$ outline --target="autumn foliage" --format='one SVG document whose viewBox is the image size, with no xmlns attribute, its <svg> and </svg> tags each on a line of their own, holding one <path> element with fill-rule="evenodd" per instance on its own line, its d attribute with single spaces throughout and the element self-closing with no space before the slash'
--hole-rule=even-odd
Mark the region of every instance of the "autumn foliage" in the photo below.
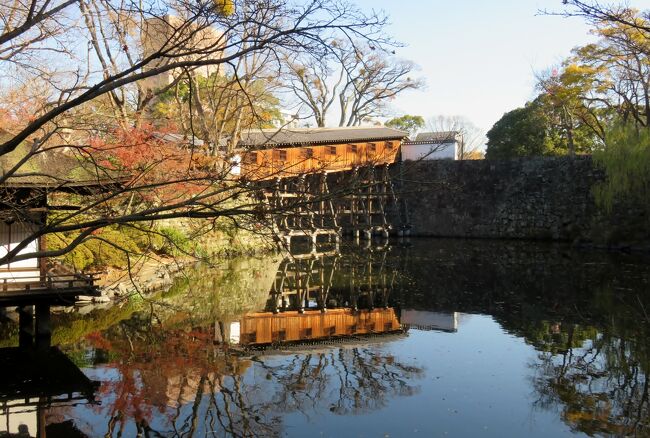
<svg viewBox="0 0 650 438">
<path fill-rule="evenodd" d="M 91 139 L 89 146 L 85 151 L 88 158 L 103 171 L 124 181 L 141 196 L 142 201 L 156 203 L 167 203 L 200 193 L 218 181 L 222 181 L 226 175 L 222 160 L 207 155 L 200 149 L 166 138 L 170 131 L 146 125 L 138 127 L 114 130 L 110 135 Z"/>
</svg>

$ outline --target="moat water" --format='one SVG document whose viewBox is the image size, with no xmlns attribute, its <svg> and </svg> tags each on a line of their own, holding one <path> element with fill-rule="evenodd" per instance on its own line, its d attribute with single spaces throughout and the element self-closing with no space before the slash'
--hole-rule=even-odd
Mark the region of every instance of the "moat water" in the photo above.
<svg viewBox="0 0 650 438">
<path fill-rule="evenodd" d="M 107 308 L 84 308 L 53 314 L 53 349 L 39 352 L 18 350 L 17 325 L 9 312 L 0 326 L 0 436 L 121 437 L 289 436 L 298 437 L 489 437 L 650 436 L 649 389 L 647 375 L 650 369 L 650 257 L 575 250 L 559 245 L 512 242 L 414 239 L 385 245 L 342 244 L 340 255 L 332 252 L 314 256 L 247 258 L 185 270 L 170 290 Z"/>
</svg>

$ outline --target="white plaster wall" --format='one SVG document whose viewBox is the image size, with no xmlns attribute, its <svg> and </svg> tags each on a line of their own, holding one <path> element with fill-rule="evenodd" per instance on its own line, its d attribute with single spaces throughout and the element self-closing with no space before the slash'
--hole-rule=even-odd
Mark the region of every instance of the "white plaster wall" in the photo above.
<svg viewBox="0 0 650 438">
<path fill-rule="evenodd" d="M 40 269 L 29 270 L 13 271 L 8 271 L 0 266 L 0 280 L 6 279 L 9 281 L 16 281 L 28 278 L 36 281 L 40 275 Z"/>
<path fill-rule="evenodd" d="M 437 160 L 446 159 L 455 160 L 457 157 L 457 145 L 456 141 L 451 143 L 437 144 L 402 144 L 402 160 Z"/>
<path fill-rule="evenodd" d="M 455 331 L 458 327 L 458 312 L 446 313 L 412 310 L 403 310 L 401 313 L 400 323 L 404 324 L 448 331 Z"/>
<path fill-rule="evenodd" d="M 237 321 L 236 322 L 232 322 L 230 328 L 230 333 L 229 342 L 232 344 L 236 345 L 240 343 L 240 334 L 241 328 L 240 323 L 241 322 Z"/>
<path fill-rule="evenodd" d="M 233 175 L 240 175 L 241 173 L 241 162 L 242 160 L 241 155 L 237 154 L 232 157 L 230 165 L 231 165 L 230 172 Z"/>
<path fill-rule="evenodd" d="M 32 224 L 15 222 L 9 225 L 4 222 L 0 221 L 0 257 L 4 256 L 17 245 L 32 234 L 34 230 L 34 225 Z M 0 265 L 0 279 L 9 278 L 21 278 L 38 276 L 40 273 L 38 259 L 32 257 L 31 259 L 23 260 L 10 263 L 10 266 L 4 265 Z M 25 254 L 38 251 L 39 247 L 37 240 L 33 240 L 23 249 L 18 254 Z"/>
</svg>

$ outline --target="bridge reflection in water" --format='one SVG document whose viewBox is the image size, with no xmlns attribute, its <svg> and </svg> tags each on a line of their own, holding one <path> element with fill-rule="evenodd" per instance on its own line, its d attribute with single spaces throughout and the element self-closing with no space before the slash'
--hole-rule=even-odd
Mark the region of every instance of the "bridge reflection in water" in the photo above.
<svg viewBox="0 0 650 438">
<path fill-rule="evenodd" d="M 56 347 L 24 347 L 4 348 L 0 349 L 0 388 L 0 437 L 34 437 L 45 438 L 50 434 L 62 437 L 79 436 L 72 421 L 54 422 L 46 422 L 45 415 L 49 409 L 95 403 L 95 392 L 99 384 L 88 379 L 74 363 Z"/>
<path fill-rule="evenodd" d="M 20 424 L 34 436 L 113 436 L 120 430 L 124 437 L 150 433 L 168 436 L 209 432 L 209 419 L 217 417 L 234 436 L 270 436 L 279 434 L 283 412 L 302 411 L 311 405 L 314 412 L 327 411 L 342 415 L 358 414 L 381 409 L 392 397 L 416 395 L 423 372 L 419 362 L 400 359 L 384 349 L 392 342 L 406 337 L 409 326 L 399 319 L 406 312 L 399 305 L 399 279 L 396 268 L 389 263 L 391 247 L 368 245 L 349 255 L 332 251 L 295 255 L 274 263 L 252 263 L 255 282 L 237 276 L 234 282 L 201 271 L 177 294 L 165 292 L 159 301 L 153 298 L 110 327 L 89 332 L 84 339 L 69 339 L 63 350 L 84 365 L 87 376 L 103 381 L 95 393 L 95 386 L 66 356 L 54 349 L 38 349 L 36 342 L 24 344 L 25 348 L 12 350 L 24 356 L 0 359 L 3 364 L 14 364 L 3 372 L 11 377 L 3 412 L 7 431 L 16 434 Z M 260 288 L 260 292 L 251 293 L 251 306 L 242 303 L 243 313 L 233 313 L 228 303 L 218 301 L 228 283 L 236 290 Z M 55 343 L 65 339 L 56 334 L 57 323 L 73 323 L 87 317 L 67 314 L 53 316 Z M 49 370 L 57 376 L 38 377 L 44 364 L 60 362 Z M 30 382 L 41 393 L 18 387 L 21 382 Z M 283 360 L 285 351 L 292 351 L 296 360 Z M 268 376 L 263 382 L 254 379 L 257 372 Z M 261 351 L 268 360 L 257 361 Z M 106 311 L 120 313 L 119 306 Z M 96 395 L 102 404 L 92 404 Z M 229 310 L 217 310 L 223 304 Z"/>
<path fill-rule="evenodd" d="M 344 257 L 337 251 L 330 251 L 290 256 L 282 262 L 272 286 L 265 310 L 247 313 L 236 321 L 226 324 L 220 323 L 215 331 L 217 340 L 244 347 L 265 346 L 286 343 L 337 341 L 344 342 L 348 339 L 378 335 L 405 333 L 411 326 L 420 329 L 454 332 L 458 328 L 458 314 L 401 309 L 397 300 L 391 295 L 397 286 L 398 271 L 387 264 L 390 245 L 375 247 L 370 245 L 360 252 Z"/>
</svg>

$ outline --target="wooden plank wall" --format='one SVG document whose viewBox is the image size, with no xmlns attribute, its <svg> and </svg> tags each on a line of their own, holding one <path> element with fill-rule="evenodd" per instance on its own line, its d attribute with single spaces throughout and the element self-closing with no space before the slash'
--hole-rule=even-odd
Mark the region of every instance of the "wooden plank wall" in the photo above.
<svg viewBox="0 0 650 438">
<path fill-rule="evenodd" d="M 333 309 L 323 313 L 318 310 L 301 313 L 291 311 L 277 314 L 269 313 L 255 313 L 247 315 L 240 321 L 240 342 L 244 345 L 261 345 L 284 341 L 289 342 L 324 339 L 331 337 L 391 332 L 399 330 L 401 326 L 393 308 L 362 310 L 354 312 L 350 309 Z"/>
<path fill-rule="evenodd" d="M 381 165 L 395 163 L 401 142 L 398 140 L 342 144 L 276 148 L 245 152 L 242 156 L 242 162 L 241 175 L 250 179 L 267 179 L 279 177 L 289 177 L 309 173 L 330 172 L 350 170 L 354 167 L 368 165 Z"/>
</svg>

